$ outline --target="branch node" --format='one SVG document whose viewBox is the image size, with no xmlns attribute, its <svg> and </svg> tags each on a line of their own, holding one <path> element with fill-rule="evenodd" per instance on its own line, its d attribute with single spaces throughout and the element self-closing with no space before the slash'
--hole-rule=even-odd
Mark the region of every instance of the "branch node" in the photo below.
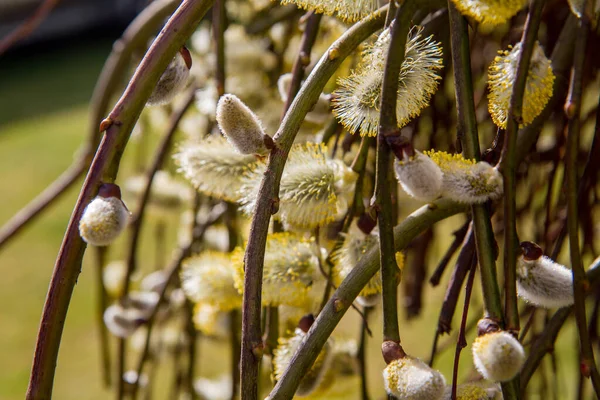
<svg viewBox="0 0 600 400">
<path fill-rule="evenodd" d="M 345 303 L 340 299 L 336 299 L 333 304 L 335 312 L 339 312 L 345 309 Z"/>
</svg>

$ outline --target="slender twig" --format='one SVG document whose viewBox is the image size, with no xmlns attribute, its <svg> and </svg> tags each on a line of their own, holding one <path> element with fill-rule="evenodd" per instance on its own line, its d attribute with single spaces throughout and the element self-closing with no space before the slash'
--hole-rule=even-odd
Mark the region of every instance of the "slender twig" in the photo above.
<svg viewBox="0 0 600 400">
<path fill-rule="evenodd" d="M 283 115 L 284 117 L 293 101 L 300 89 L 305 72 L 311 60 L 310 55 L 318 34 L 322 14 L 319 14 L 309 11 L 305 29 L 299 51 L 292 67 L 290 87 L 289 87 L 286 101 L 283 110 Z"/>
<path fill-rule="evenodd" d="M 82 156 L 77 160 L 58 178 L 39 195 L 0 228 L 0 248 L 12 238 L 24 227 L 38 216 L 50 205 L 60 198 L 87 170 L 100 140 L 100 133 L 98 127 L 106 114 L 109 101 L 114 92 L 121 83 L 122 77 L 127 69 L 133 50 L 146 44 L 149 37 L 154 34 L 159 23 L 163 22 L 164 18 L 175 10 L 180 0 L 164 0 L 154 2 L 142 11 L 125 31 L 123 35 L 115 44 L 111 53 L 104 66 L 94 90 L 90 104 L 91 116 L 88 138 L 81 152 Z"/>
<path fill-rule="evenodd" d="M 107 388 L 111 386 L 111 372 L 110 349 L 108 331 L 104 322 L 104 312 L 108 305 L 108 299 L 103 280 L 103 271 L 106 261 L 107 247 L 95 247 L 96 271 L 97 301 L 97 319 L 99 338 L 101 359 L 102 375 L 104 384 Z"/>
<path fill-rule="evenodd" d="M 363 311 L 364 317 L 363 322 L 361 326 L 360 333 L 360 338 L 359 345 L 357 353 L 356 358 L 358 362 L 360 371 L 361 389 L 361 400 L 369 400 L 367 374 L 366 352 L 367 344 L 367 323 L 368 317 L 373 308 L 369 307 L 363 307 Z"/>
<path fill-rule="evenodd" d="M 250 22 L 246 25 L 245 30 L 248 35 L 257 35 L 266 31 L 276 24 L 283 21 L 291 18 L 301 13 L 301 11 L 295 5 L 277 6 L 273 3 L 257 13 Z"/>
<path fill-rule="evenodd" d="M 220 98 L 225 92 L 226 73 L 225 56 L 225 38 L 224 36 L 227 24 L 227 15 L 224 0 L 215 0 L 212 12 L 212 24 L 213 36 L 215 44 L 215 78 L 217 89 L 217 93 Z"/>
<path fill-rule="evenodd" d="M 193 102 L 196 88 L 193 85 L 188 91 L 182 104 L 172 115 L 167 130 L 159 146 L 153 162 L 146 175 L 146 182 L 136 208 L 136 210 L 131 219 L 130 228 L 130 238 L 127 259 L 127 267 L 120 299 L 123 301 L 128 296 L 132 274 L 137 270 L 137 256 L 139 245 L 139 240 L 144 218 L 145 211 L 149 202 L 152 184 L 157 171 L 161 168 L 171 147 L 171 144 L 177 130 L 177 127 L 183 116 Z M 117 399 L 123 398 L 125 388 L 123 380 L 123 374 L 125 371 L 126 347 L 126 338 L 120 338 L 118 349 L 118 371 L 119 383 L 117 391 Z"/>
<path fill-rule="evenodd" d="M 458 370 L 461 351 L 467 346 L 466 335 L 466 327 L 471 296 L 477 264 L 475 261 L 475 255 L 473 255 L 473 260 L 466 286 L 463 313 L 457 340 L 454 360 L 452 380 L 452 388 L 451 399 L 456 400 L 457 396 L 457 391 Z"/>
<path fill-rule="evenodd" d="M 574 306 L 576 321 L 579 334 L 582 368 L 582 373 L 587 377 L 591 376 L 596 395 L 600 397 L 600 374 L 595 363 L 593 349 L 589 338 L 585 305 L 585 295 L 589 282 L 585 274 L 580 254 L 578 208 L 578 168 L 580 121 L 580 113 L 585 52 L 590 24 L 587 18 L 584 14 L 579 23 L 579 29 L 578 39 L 575 44 L 574 59 L 568 99 L 565 105 L 565 113 L 569 119 L 568 128 L 565 171 L 566 177 L 567 201 L 567 219 L 570 255 L 573 276 Z"/>
<path fill-rule="evenodd" d="M 438 264 L 430 278 L 429 282 L 434 287 L 438 285 L 445 270 L 451 259 L 456 252 L 460 247 L 466 235 L 470 225 L 470 220 L 468 220 L 457 230 L 452 233 L 454 237 L 453 241 L 444 255 Z"/>
<path fill-rule="evenodd" d="M 262 355 L 261 318 L 261 303 L 262 273 L 266 241 L 271 214 L 277 211 L 279 184 L 287 156 L 300 126 L 305 116 L 316 102 L 326 83 L 347 56 L 367 37 L 382 26 L 385 10 L 384 8 L 376 12 L 373 16 L 362 21 L 353 26 L 332 45 L 312 71 L 292 103 L 275 137 L 276 146 L 270 154 L 267 168 L 259 190 L 245 256 L 245 275 L 242 320 L 242 354 L 241 361 L 242 395 L 244 399 L 253 400 L 257 399 L 258 393 L 257 383 L 259 362 Z"/>
<path fill-rule="evenodd" d="M 24 39 L 28 36 L 41 24 L 60 1 L 61 0 L 44 0 L 32 14 L 11 32 L 0 41 L 0 56 L 6 52 L 11 47 L 18 42 Z"/>
<path fill-rule="evenodd" d="M 291 360 L 289 366 L 269 396 L 271 400 L 291 399 L 302 377 L 314 362 L 317 356 L 338 323 L 363 288 L 379 269 L 379 251 L 378 246 L 372 246 L 360 259 L 355 267 L 341 284 L 318 316 L 308 333 L 305 339 Z M 436 222 L 466 210 L 465 206 L 445 200 L 440 200 L 433 203 L 434 207 L 426 206 L 422 207 L 410 215 L 394 229 L 395 251 L 402 251 L 419 234 L 430 227 Z"/>
<path fill-rule="evenodd" d="M 390 188 L 388 184 L 388 175 L 390 171 L 391 151 L 387 142 L 400 134 L 397 125 L 396 106 L 399 81 L 398 77 L 404 60 L 407 37 L 410 26 L 410 20 L 415 9 L 416 1 L 407 1 L 395 11 L 394 23 L 391 27 L 389 51 L 387 55 L 383 77 L 378 132 L 376 170 L 375 197 L 373 206 L 377 214 L 379 228 L 380 264 L 381 268 L 383 315 L 383 340 L 400 343 L 397 309 L 397 286 L 400 281 L 400 272 L 397 265 L 394 252 L 392 205 Z M 394 10 L 390 8 L 386 22 L 391 25 L 390 15 Z"/>
<path fill-rule="evenodd" d="M 192 232 L 191 241 L 177 251 L 170 265 L 166 270 L 166 278 L 159 292 L 159 299 L 147 319 L 146 325 L 146 335 L 143 349 L 137 364 L 136 371 L 138 379 L 130 388 L 131 392 L 131 398 L 135 400 L 139 384 L 139 380 L 145 364 L 150 354 L 151 337 L 154 325 L 160 307 L 166 300 L 166 296 L 167 290 L 171 283 L 176 278 L 183 261 L 192 254 L 193 245 L 202 239 L 207 229 L 217 221 L 224 215 L 226 208 L 219 206 L 215 206 L 202 224 L 198 224 L 195 218 L 192 227 Z"/>
<path fill-rule="evenodd" d="M 27 393 L 27 399 L 45 399 L 51 397 L 56 362 L 65 319 L 73 290 L 80 271 L 85 245 L 79 236 L 78 225 L 84 209 L 96 193 L 101 180 L 113 182 L 119 169 L 120 160 L 132 129 L 160 76 L 184 42 L 189 37 L 212 4 L 212 0 L 193 1 L 184 0 L 178 9 L 169 20 L 145 56 L 121 98 L 102 126 L 107 130 L 93 161 L 70 220 L 55 266 L 45 304 L 37 340 L 30 380 Z"/>
<path fill-rule="evenodd" d="M 463 154 L 466 158 L 480 160 L 480 149 L 476 118 L 473 100 L 473 90 L 469 46 L 469 35 L 467 21 L 458 11 L 453 2 L 449 0 L 448 5 L 449 10 L 451 42 L 458 120 L 458 137 L 462 145 Z M 489 209 L 484 205 L 472 205 L 473 223 L 478 260 L 480 268 L 481 282 L 486 312 L 487 316 L 499 322 L 503 326 L 503 314 L 500 295 L 496 273 L 496 244 L 491 224 Z M 516 387 L 511 383 L 504 383 L 502 387 L 504 399 L 509 400 L 518 398 Z"/>
<path fill-rule="evenodd" d="M 500 163 L 503 176 L 504 196 L 503 200 L 504 208 L 504 280 L 506 329 L 517 335 L 520 327 L 516 289 L 516 266 L 517 250 L 519 243 L 516 225 L 516 154 L 517 136 L 519 125 L 522 121 L 522 115 L 523 101 L 530 63 L 537 37 L 537 33 L 541 20 L 542 10 L 546 0 L 532 0 L 521 40 L 521 50 L 518 58 L 515 79 L 513 86 L 507 118 L 507 126 Z"/>
</svg>

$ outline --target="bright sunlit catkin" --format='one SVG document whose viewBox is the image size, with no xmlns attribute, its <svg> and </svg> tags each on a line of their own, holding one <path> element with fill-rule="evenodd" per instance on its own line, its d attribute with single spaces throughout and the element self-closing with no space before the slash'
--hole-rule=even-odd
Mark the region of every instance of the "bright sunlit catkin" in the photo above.
<svg viewBox="0 0 600 400">
<path fill-rule="evenodd" d="M 464 15 L 473 19 L 484 27 L 492 27 L 506 22 L 515 15 L 527 4 L 527 0 L 452 0 L 457 9 Z"/>
<path fill-rule="evenodd" d="M 113 184 L 102 184 L 99 189 L 98 195 L 91 201 L 85 209 L 79 222 L 79 232 L 83 240 L 91 245 L 100 246 L 107 246 L 115 240 L 125 228 L 129 220 L 129 212 L 121 199 L 121 193 L 119 187 Z"/>
<path fill-rule="evenodd" d="M 378 5 L 377 0 L 281 0 L 281 4 L 294 4 L 300 8 L 307 10 L 312 10 L 317 13 L 321 13 L 327 15 L 334 15 L 347 22 L 355 22 L 367 16 L 377 9 Z"/>
<path fill-rule="evenodd" d="M 208 304 L 222 311 L 227 311 L 241 307 L 242 299 L 234 284 L 234 267 L 228 254 L 211 251 L 206 251 L 186 259 L 182 263 L 182 269 L 180 274 L 183 289 L 189 299 L 196 303 L 203 303 Z"/>
<path fill-rule="evenodd" d="M 489 200 L 497 200 L 503 193 L 503 181 L 502 176 L 498 170 L 490 165 L 486 162 L 476 162 L 473 160 L 465 159 L 461 154 L 451 154 L 440 151 L 428 151 L 424 153 L 431 158 L 439 167 L 443 173 L 442 188 L 442 196 L 461 203 L 472 204 L 482 203 Z"/>
<path fill-rule="evenodd" d="M 348 206 L 357 177 L 353 171 L 340 160 L 329 159 L 327 155 L 327 148 L 324 144 L 305 143 L 293 145 L 281 179 L 279 197 L 279 216 L 283 223 L 288 227 L 301 230 L 312 229 L 340 218 L 346 213 Z M 257 168 L 249 177 L 242 188 L 244 196 L 241 202 L 243 211 L 249 215 L 253 212 L 258 191 L 264 172 L 264 168 Z"/>
<path fill-rule="evenodd" d="M 147 104 L 152 106 L 165 104 L 171 101 L 185 86 L 187 82 L 192 62 L 191 56 L 188 49 L 184 47 L 177 53 L 161 76 L 154 90 L 147 101 Z"/>
<path fill-rule="evenodd" d="M 241 195 L 239 191 L 242 185 L 244 177 L 248 176 L 260 163 L 255 156 L 240 154 L 221 135 L 212 135 L 198 143 L 185 143 L 174 156 L 175 161 L 179 166 L 179 172 L 183 174 L 185 178 L 189 180 L 200 193 L 223 200 L 234 202 L 239 201 Z"/>
<path fill-rule="evenodd" d="M 409 195 L 419 200 L 429 202 L 434 200 L 442 195 L 443 173 L 439 166 L 427 156 L 418 151 L 414 150 L 414 154 L 410 155 L 403 151 L 403 160 L 396 159 L 394 163 L 394 168 L 397 178 L 405 192 Z"/>
<path fill-rule="evenodd" d="M 348 77 L 338 80 L 339 88 L 334 92 L 333 103 L 333 112 L 341 123 L 352 133 L 359 132 L 361 136 L 376 136 L 378 128 L 381 98 L 381 89 L 386 58 L 391 38 L 389 29 L 385 29 L 380 35 L 375 44 L 364 52 L 358 68 Z M 434 41 L 432 36 L 425 38 L 421 37 L 422 28 L 413 28 L 410 32 L 406 43 L 405 58 L 402 64 L 399 76 L 399 84 L 397 96 L 396 114 L 399 127 L 403 127 L 413 118 L 419 115 L 422 109 L 428 106 L 430 98 L 437 89 L 440 78 L 439 71 L 443 68 L 442 51 L 440 44 Z"/>
<path fill-rule="evenodd" d="M 370 248 L 377 245 L 378 241 L 378 237 L 372 234 L 366 235 L 357 229 L 344 235 L 344 241 L 341 247 L 340 247 L 332 253 L 331 258 L 334 264 L 333 269 L 333 276 L 334 284 L 338 287 L 356 266 L 361 258 L 366 252 Z M 357 301 L 364 306 L 373 306 L 379 301 L 382 286 L 380 273 L 378 270 L 375 275 L 360 292 Z M 398 253 L 396 260 L 401 271 L 403 269 L 404 257 L 402 253 Z"/>
<path fill-rule="evenodd" d="M 219 99 L 216 111 L 216 119 L 220 130 L 234 148 L 241 154 L 257 154 L 262 155 L 267 153 L 272 145 L 272 139 L 266 135 L 259 119 L 238 97 L 232 94 L 226 94 Z M 265 144 L 269 143 L 269 148 Z"/>
<path fill-rule="evenodd" d="M 263 305 L 270 306 L 286 305 L 305 308 L 311 305 L 313 295 L 320 294 L 324 281 L 319 269 L 319 260 L 313 249 L 313 243 L 299 235 L 286 232 L 272 234 L 267 237 L 263 272 L 262 301 Z M 234 279 L 236 288 L 242 294 L 244 286 L 244 249 L 240 247 L 232 253 L 232 262 L 235 269 Z"/>
<path fill-rule="evenodd" d="M 488 109 L 495 124 L 502 129 L 506 128 L 508 114 L 517 68 L 518 58 L 521 52 L 521 42 L 506 51 L 500 51 L 488 69 L 488 84 L 489 88 Z M 546 57 L 538 42 L 536 42 L 533 51 L 528 72 L 523 100 L 522 117 L 522 125 L 528 125 L 540 114 L 553 94 L 553 85 L 555 78 L 551 65 L 551 61 Z"/>
<path fill-rule="evenodd" d="M 386 392 L 399 400 L 439 400 L 445 391 L 445 380 L 442 374 L 438 371 L 431 368 L 425 363 L 418 359 L 408 356 L 406 356 L 390 362 L 383 371 L 384 383 Z"/>
<path fill-rule="evenodd" d="M 507 332 L 501 331 L 486 333 L 476 338 L 472 346 L 473 361 L 477 369 L 481 374 L 485 378 L 495 382 L 505 382 L 510 380 L 516 376 L 523 366 L 525 359 L 525 354 L 522 346 L 517 339 Z"/>
<path fill-rule="evenodd" d="M 535 306 L 547 308 L 562 307 L 568 306 L 574 304 L 573 281 L 572 271 L 564 266 L 555 262 L 548 257 L 544 256 L 541 248 L 532 242 L 522 242 L 521 245 L 522 254 L 518 257 L 517 264 L 517 288 L 519 297 Z"/>
</svg>

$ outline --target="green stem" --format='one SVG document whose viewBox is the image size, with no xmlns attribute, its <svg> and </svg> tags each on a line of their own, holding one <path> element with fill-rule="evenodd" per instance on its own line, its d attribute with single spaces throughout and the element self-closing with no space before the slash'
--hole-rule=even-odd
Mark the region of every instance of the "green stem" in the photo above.
<svg viewBox="0 0 600 400">
<path fill-rule="evenodd" d="M 105 122 L 106 132 L 92 163 L 71 218 L 56 261 L 40 324 L 30 379 L 26 396 L 27 400 L 51 398 L 55 370 L 62 333 L 70 300 L 80 271 L 85 245 L 78 232 L 79 221 L 85 208 L 95 195 L 103 177 L 106 182 L 113 182 L 117 174 L 120 161 L 132 129 L 160 76 L 180 48 L 193 32 L 200 21 L 212 4 L 212 0 L 204 0 L 200 1 L 184 0 L 178 9 L 169 20 L 149 50 L 136 71 L 124 93 Z"/>
<path fill-rule="evenodd" d="M 261 300 L 262 278 L 265 248 L 271 214 L 276 212 L 278 208 L 279 183 L 288 154 L 297 132 L 306 115 L 317 101 L 326 83 L 339 67 L 345 58 L 363 41 L 383 25 L 386 8 L 381 8 L 371 18 L 367 18 L 352 27 L 333 44 L 315 67 L 298 93 L 285 116 L 275 137 L 276 146 L 270 154 L 267 168 L 258 193 L 254 216 L 252 220 L 251 231 L 245 254 L 245 276 L 242 321 L 242 344 L 241 369 L 242 395 L 243 399 L 254 400 L 258 399 L 258 377 L 260 360 L 262 356 L 261 319 Z"/>
<path fill-rule="evenodd" d="M 462 145 L 465 158 L 480 160 L 480 149 L 474 103 L 474 97 L 472 81 L 468 25 L 466 20 L 458 11 L 451 0 L 448 1 L 452 54 L 458 119 L 458 137 Z M 496 268 L 496 244 L 491 224 L 490 213 L 485 205 L 472 205 L 473 225 L 485 307 L 487 316 L 499 322 L 503 326 L 503 316 L 500 293 L 497 281 Z M 506 382 L 502 387 L 504 399 L 509 400 L 518 398 L 518 393 L 514 384 Z"/>
<path fill-rule="evenodd" d="M 399 73 L 404 60 L 407 37 L 410 26 L 410 20 L 414 11 L 416 2 L 407 0 L 401 7 L 396 10 L 394 21 L 391 31 L 390 43 L 383 76 L 378 137 L 376 168 L 375 199 L 374 209 L 376 210 L 378 219 L 381 274 L 382 285 L 383 325 L 383 340 L 400 343 L 397 309 L 397 289 L 400 279 L 400 273 L 395 259 L 393 235 L 393 229 L 394 225 L 390 187 L 388 183 L 388 175 L 390 170 L 391 152 L 387 141 L 388 137 L 399 136 L 396 112 Z"/>
<path fill-rule="evenodd" d="M 373 246 L 361 257 L 356 266 L 341 284 L 318 316 L 315 322 L 309 331 L 304 341 L 291 360 L 288 368 L 269 396 L 269 400 L 276 400 L 291 399 L 300 381 L 314 362 L 318 354 L 345 313 L 363 288 L 379 269 L 379 252 L 378 246 Z M 400 251 L 407 247 L 410 242 L 422 232 L 431 227 L 434 223 L 466 210 L 466 206 L 445 200 L 440 200 L 433 203 L 434 207 L 427 205 L 422 207 L 411 214 L 394 229 L 395 250 Z"/>
<path fill-rule="evenodd" d="M 519 125 L 522 121 L 522 115 L 523 101 L 530 63 L 536 41 L 542 13 L 545 0 L 534 0 L 531 5 L 521 40 L 521 50 L 518 58 L 516 74 L 508 112 L 506 134 L 504 139 L 503 150 L 500 163 L 504 167 L 501 171 L 503 175 L 504 195 L 504 279 L 506 330 L 510 331 L 517 335 L 520 328 L 516 287 L 516 261 L 519 242 L 516 225 L 516 150 Z"/>
<path fill-rule="evenodd" d="M 593 350 L 588 331 L 585 304 L 585 294 L 589 286 L 589 282 L 586 276 L 581 259 L 579 239 L 578 200 L 578 168 L 580 121 L 580 114 L 582 90 L 583 72 L 587 39 L 589 31 L 589 22 L 585 16 L 580 21 L 578 39 L 575 44 L 574 59 L 569 94 L 565 107 L 565 111 L 569 119 L 566 149 L 566 172 L 567 206 L 567 219 L 570 255 L 573 277 L 574 303 L 575 314 L 579 335 L 582 369 L 582 373 L 587 377 L 591 376 L 596 395 L 600 396 L 600 376 L 595 363 Z"/>
</svg>

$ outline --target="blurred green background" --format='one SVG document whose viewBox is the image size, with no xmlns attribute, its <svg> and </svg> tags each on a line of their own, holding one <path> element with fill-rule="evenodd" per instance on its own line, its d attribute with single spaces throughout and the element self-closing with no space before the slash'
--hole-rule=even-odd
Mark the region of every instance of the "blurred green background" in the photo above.
<svg viewBox="0 0 600 400">
<path fill-rule="evenodd" d="M 37 47 L 16 53 L 0 60 L 0 179 L 2 186 L 0 201 L 0 225 L 4 223 L 57 177 L 70 165 L 79 147 L 85 139 L 88 122 L 88 105 L 95 81 L 110 50 L 113 38 L 104 38 L 63 41 L 60 47 Z M 56 255 L 81 183 L 81 181 L 60 200 L 0 251 L 0 392 L 0 400 L 22 399 L 26 389 L 40 316 Z M 112 393 L 102 388 L 97 335 L 94 311 L 95 292 L 93 262 L 88 253 L 71 302 L 61 347 L 55 381 L 54 398 L 61 400 L 82 399 L 107 399 Z M 422 319 L 400 323 L 404 346 L 414 355 L 427 360 L 445 284 L 434 289 L 428 288 L 425 294 L 425 306 Z M 577 347 L 571 325 L 560 334 L 558 397 L 567 390 L 572 394 L 576 384 L 573 373 L 576 363 Z M 381 321 L 376 317 L 369 322 L 374 334 L 368 351 L 371 394 L 382 397 L 381 370 L 384 366 L 379 351 Z M 229 358 L 223 346 L 201 345 L 199 373 L 210 377 L 225 371 Z M 440 368 L 449 382 L 451 378 L 451 363 L 454 351 L 453 347 L 439 358 L 436 367 Z M 358 334 L 359 320 L 352 310 L 342 324 L 346 334 Z M 461 377 L 469 376 L 472 364 L 469 347 L 462 352 Z M 438 242 L 429 262 L 431 271 L 447 245 Z M 449 233 L 459 225 L 462 219 L 451 219 L 436 227 Z M 145 232 L 145 247 L 150 249 L 152 224 L 147 224 Z M 165 381 L 171 377 L 168 360 L 159 378 Z M 120 245 L 110 255 L 111 260 L 119 257 Z M 452 328 L 458 329 L 460 315 L 458 311 Z M 476 284 L 475 303 L 481 304 Z"/>
</svg>

